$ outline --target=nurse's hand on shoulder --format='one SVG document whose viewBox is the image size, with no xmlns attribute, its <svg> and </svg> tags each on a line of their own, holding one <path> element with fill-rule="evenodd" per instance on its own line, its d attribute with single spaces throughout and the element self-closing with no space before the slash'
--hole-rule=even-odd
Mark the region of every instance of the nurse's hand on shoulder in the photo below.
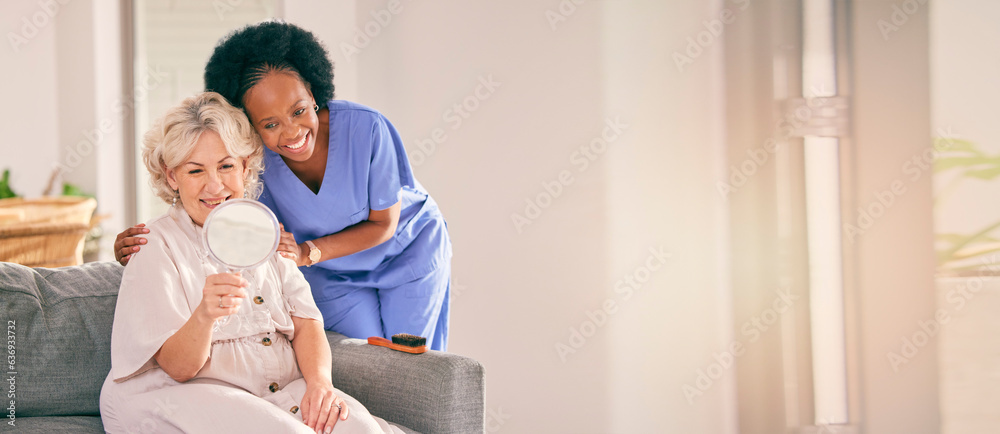
<svg viewBox="0 0 1000 434">
<path fill-rule="evenodd" d="M 123 231 L 117 235 L 114 245 L 115 259 L 124 266 L 128 263 L 132 255 L 140 250 L 140 245 L 147 243 L 147 239 L 137 236 L 140 234 L 148 234 L 149 230 L 145 228 L 145 224 L 140 223 Z"/>
<path fill-rule="evenodd" d="M 349 413 L 349 409 L 343 398 L 337 396 L 331 382 L 327 380 L 307 382 L 306 391 L 300 404 L 303 422 L 313 430 L 320 433 L 331 433 L 338 420 L 347 420 Z"/>
<path fill-rule="evenodd" d="M 301 253 L 301 248 L 296 241 L 293 234 L 284 230 L 283 224 L 279 223 L 281 235 L 277 250 L 280 255 L 286 258 L 293 260 L 296 264 L 296 266 L 302 266 L 307 265 L 306 258 Z"/>
<path fill-rule="evenodd" d="M 247 281 L 237 273 L 221 273 L 207 276 L 203 292 L 203 297 L 195 312 L 196 315 L 200 315 L 205 322 L 213 322 L 219 318 L 236 313 L 239 309 L 246 294 Z"/>
</svg>

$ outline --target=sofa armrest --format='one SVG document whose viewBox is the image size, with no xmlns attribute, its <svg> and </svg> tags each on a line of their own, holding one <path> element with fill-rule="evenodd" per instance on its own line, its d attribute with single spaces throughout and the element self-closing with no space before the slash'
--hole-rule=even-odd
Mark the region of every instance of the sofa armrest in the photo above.
<svg viewBox="0 0 1000 434">
<path fill-rule="evenodd" d="M 484 401 L 484 370 L 481 364 L 473 359 L 453 354 L 435 351 L 414 355 L 368 344 L 365 340 L 348 338 L 338 333 L 326 331 L 331 345 L 333 365 L 332 378 L 334 386 L 357 399 L 374 415 L 423 433 L 463 433 L 485 432 Z"/>
</svg>

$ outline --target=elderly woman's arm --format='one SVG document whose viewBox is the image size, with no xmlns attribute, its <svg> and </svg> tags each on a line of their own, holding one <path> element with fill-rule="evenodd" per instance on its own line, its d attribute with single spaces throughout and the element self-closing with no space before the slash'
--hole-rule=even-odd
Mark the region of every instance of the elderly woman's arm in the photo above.
<svg viewBox="0 0 1000 434">
<path fill-rule="evenodd" d="M 208 359 L 210 354 L 213 328 L 215 320 L 224 316 L 236 313 L 245 295 L 246 280 L 235 274 L 224 273 L 207 276 L 201 302 L 182 327 L 165 341 L 154 357 L 159 366 L 173 379 L 179 382 L 185 382 L 196 376 Z M 219 307 L 223 302 L 225 296 L 224 307 Z M 329 365 L 329 347 L 327 357 Z"/>
<path fill-rule="evenodd" d="M 306 382 L 307 389 L 301 405 L 303 421 L 313 430 L 329 433 L 338 420 L 346 420 L 348 416 L 348 408 L 340 397 L 334 391 L 331 378 L 332 366 L 331 350 L 322 323 L 316 320 L 292 316 L 294 327 L 294 338 L 291 343 L 301 371 Z"/>
</svg>

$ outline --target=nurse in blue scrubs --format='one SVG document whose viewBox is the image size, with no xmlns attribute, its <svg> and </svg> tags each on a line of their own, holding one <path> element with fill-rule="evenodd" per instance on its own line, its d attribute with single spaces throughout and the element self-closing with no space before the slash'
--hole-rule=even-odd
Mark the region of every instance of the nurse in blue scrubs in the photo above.
<svg viewBox="0 0 1000 434">
<path fill-rule="evenodd" d="M 243 108 L 266 148 L 261 201 L 272 209 L 284 227 L 279 252 L 296 262 L 311 285 L 316 304 L 323 313 L 326 328 L 356 339 L 405 333 L 427 337 L 429 348 L 444 351 L 447 344 L 450 290 L 451 243 L 444 218 L 433 199 L 413 176 L 400 136 L 391 123 L 376 110 L 354 103 L 333 99 L 333 68 L 323 47 L 311 33 L 291 24 L 267 22 L 244 27 L 219 42 L 205 70 L 206 89 L 223 94 L 233 105 Z M 116 255 L 123 264 L 144 240 L 134 236 L 146 230 L 138 225 L 123 232 L 115 243 Z"/>
</svg>

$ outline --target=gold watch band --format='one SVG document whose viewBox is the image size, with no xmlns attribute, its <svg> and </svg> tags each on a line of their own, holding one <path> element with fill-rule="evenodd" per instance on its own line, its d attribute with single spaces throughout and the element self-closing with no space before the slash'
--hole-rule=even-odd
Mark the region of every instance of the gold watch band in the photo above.
<svg viewBox="0 0 1000 434">
<path fill-rule="evenodd" d="M 311 266 L 317 263 L 321 256 L 321 250 L 310 240 L 304 241 L 310 249 L 308 258 L 311 262 L 307 266 Z"/>
</svg>

